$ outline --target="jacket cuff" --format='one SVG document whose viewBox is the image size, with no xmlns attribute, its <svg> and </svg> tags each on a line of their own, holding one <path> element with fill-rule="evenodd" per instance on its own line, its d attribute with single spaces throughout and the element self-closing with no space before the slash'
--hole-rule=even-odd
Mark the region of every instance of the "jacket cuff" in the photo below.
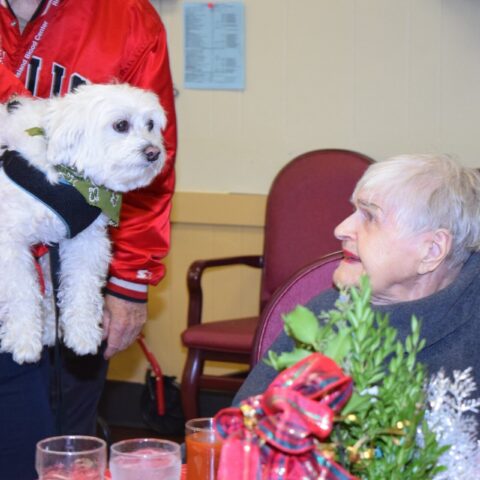
<svg viewBox="0 0 480 480">
<path fill-rule="evenodd" d="M 130 301 L 141 303 L 146 303 L 148 299 L 148 286 L 143 284 L 136 283 L 128 281 L 113 276 L 108 279 L 105 289 L 105 293 Z"/>
</svg>

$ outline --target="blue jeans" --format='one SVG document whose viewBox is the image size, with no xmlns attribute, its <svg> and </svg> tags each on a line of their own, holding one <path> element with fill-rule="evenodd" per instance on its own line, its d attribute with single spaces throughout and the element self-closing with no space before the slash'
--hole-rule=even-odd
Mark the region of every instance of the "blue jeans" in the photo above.
<svg viewBox="0 0 480 480">
<path fill-rule="evenodd" d="M 56 420 L 56 426 L 59 434 L 96 435 L 97 408 L 104 385 L 108 368 L 108 362 L 102 358 L 106 343 L 99 348 L 99 353 L 95 355 L 78 356 L 65 347 L 61 347 L 60 383 L 61 387 L 60 400 L 60 405 L 56 398 L 56 378 L 58 370 L 55 366 L 53 348 L 50 350 L 51 370 L 51 390 L 52 394 L 51 401 L 52 407 Z"/>
<path fill-rule="evenodd" d="M 35 445 L 39 440 L 49 436 L 61 434 L 74 434 L 95 435 L 97 408 L 105 380 L 108 364 L 103 358 L 103 347 L 98 355 L 79 357 L 62 347 L 60 364 L 56 369 L 52 353 L 45 348 L 39 363 L 18 365 L 8 353 L 0 353 L 0 480 L 34 480 L 38 477 L 35 471 Z M 58 367 L 61 375 L 61 395 L 57 395 L 56 380 Z M 55 421 L 60 414 L 60 422 Z M 61 401 L 59 406 L 58 400 L 59 396 Z"/>
<path fill-rule="evenodd" d="M 0 480 L 31 480 L 37 478 L 34 467 L 35 445 L 40 439 L 54 434 L 54 421 L 49 402 L 49 360 L 48 355 L 45 350 L 39 363 L 19 365 L 13 361 L 12 356 L 6 353 L 0 353 Z"/>
</svg>

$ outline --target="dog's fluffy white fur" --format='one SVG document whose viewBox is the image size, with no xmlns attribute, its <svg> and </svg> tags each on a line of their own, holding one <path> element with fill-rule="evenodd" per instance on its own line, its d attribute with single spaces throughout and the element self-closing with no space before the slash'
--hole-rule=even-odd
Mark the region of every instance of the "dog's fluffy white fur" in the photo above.
<svg viewBox="0 0 480 480">
<path fill-rule="evenodd" d="M 15 361 L 19 363 L 39 360 L 43 344 L 52 344 L 54 339 L 54 323 L 40 291 L 37 273 L 31 253 L 31 246 L 40 243 L 48 244 L 59 243 L 61 265 L 59 294 L 60 328 L 65 344 L 81 355 L 96 352 L 102 337 L 101 325 L 103 306 L 101 291 L 106 279 L 110 257 L 110 244 L 107 234 L 108 218 L 102 214 L 88 227 L 73 238 L 67 238 L 67 230 L 60 218 L 41 202 L 20 188 L 0 170 L 0 350 L 12 353 Z M 0 149 L 16 150 L 32 165 L 43 172 L 52 185 L 59 181 L 55 165 L 61 164 L 73 167 L 94 183 L 119 192 L 126 192 L 149 184 L 163 167 L 166 156 L 161 133 L 166 123 L 165 114 L 155 94 L 124 84 L 111 85 L 86 85 L 60 98 L 37 100 L 18 96 L 13 103 L 0 105 Z M 31 136 L 25 131 L 33 127 L 41 127 L 45 135 Z"/>
</svg>

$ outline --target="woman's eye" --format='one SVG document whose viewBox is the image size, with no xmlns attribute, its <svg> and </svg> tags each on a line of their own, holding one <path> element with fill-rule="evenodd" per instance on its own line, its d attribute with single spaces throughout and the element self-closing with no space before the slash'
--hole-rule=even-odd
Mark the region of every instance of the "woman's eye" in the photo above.
<svg viewBox="0 0 480 480">
<path fill-rule="evenodd" d="M 128 121 L 126 120 L 121 120 L 121 121 L 114 123 L 113 126 L 114 130 L 120 133 L 125 133 L 129 131 L 130 125 Z"/>
<path fill-rule="evenodd" d="M 147 129 L 150 131 L 152 131 L 154 127 L 154 123 L 153 120 L 149 120 L 147 123 Z"/>
<path fill-rule="evenodd" d="M 374 217 L 372 213 L 368 210 L 361 209 L 360 211 L 363 218 L 368 221 L 373 221 L 374 219 Z"/>
</svg>

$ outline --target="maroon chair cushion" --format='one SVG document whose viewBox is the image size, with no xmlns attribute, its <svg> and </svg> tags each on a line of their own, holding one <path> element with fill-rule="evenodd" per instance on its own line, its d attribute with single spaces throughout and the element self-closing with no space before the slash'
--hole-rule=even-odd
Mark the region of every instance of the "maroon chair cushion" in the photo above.
<svg viewBox="0 0 480 480">
<path fill-rule="evenodd" d="M 184 345 L 189 348 L 200 348 L 204 350 L 225 351 L 240 353 L 250 353 L 252 349 L 252 343 L 258 323 L 258 316 L 200 324 L 189 328 L 183 332 L 181 338 Z"/>
<path fill-rule="evenodd" d="M 341 252 L 337 252 L 321 259 L 309 265 L 296 274 L 282 287 L 277 291 L 265 308 L 262 314 L 260 323 L 255 341 L 254 352 L 252 360 L 253 364 L 257 363 L 265 354 L 270 346 L 281 331 L 283 327 L 282 314 L 290 312 L 298 305 L 304 305 L 310 301 L 313 297 L 325 290 L 332 287 L 332 276 L 342 257 Z"/>
</svg>

